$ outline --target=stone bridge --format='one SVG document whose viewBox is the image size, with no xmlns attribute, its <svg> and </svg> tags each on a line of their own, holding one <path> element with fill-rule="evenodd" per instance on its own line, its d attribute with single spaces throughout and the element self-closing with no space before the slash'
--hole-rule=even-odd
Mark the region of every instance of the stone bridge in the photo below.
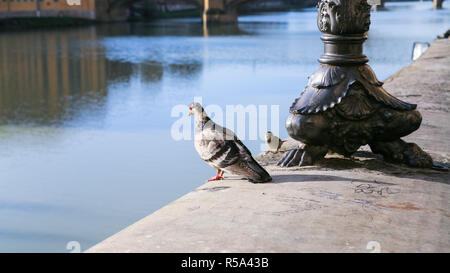
<svg viewBox="0 0 450 273">
<path fill-rule="evenodd" d="M 259 0 L 180 0 L 183 2 L 195 5 L 204 11 L 202 16 L 203 22 L 210 23 L 232 23 L 237 22 L 237 18 L 238 16 L 237 11 L 240 6 L 247 3 Z M 129 8 L 132 4 L 141 2 L 144 0 L 104 0 L 102 1 L 96 1 L 96 19 L 104 21 L 117 21 L 126 20 L 129 15 Z M 441 9 L 444 0 L 432 0 L 433 2 L 434 9 Z M 381 0 L 380 2 L 379 8 L 384 8 L 384 4 L 387 0 Z M 153 0 L 161 2 L 168 0 Z"/>
<path fill-rule="evenodd" d="M 433 4 L 433 8 L 436 9 L 442 9 L 443 1 L 445 0 L 432 0 Z M 380 5 L 379 5 L 375 7 L 375 12 L 378 9 L 384 9 L 385 7 L 385 2 L 387 2 L 387 0 L 380 0 Z M 422 2 L 424 0 L 418 0 Z"/>
<path fill-rule="evenodd" d="M 256 0 L 181 0 L 184 2 L 197 6 L 203 10 L 203 16 L 202 18 L 204 22 L 225 22 L 229 23 L 237 21 L 237 9 L 243 4 L 253 1 L 258 1 Z M 126 19 L 129 14 L 129 8 L 132 4 L 141 2 L 143 0 L 107 0 L 103 1 L 96 1 L 96 9 L 97 19 L 105 21 L 118 21 Z"/>
</svg>

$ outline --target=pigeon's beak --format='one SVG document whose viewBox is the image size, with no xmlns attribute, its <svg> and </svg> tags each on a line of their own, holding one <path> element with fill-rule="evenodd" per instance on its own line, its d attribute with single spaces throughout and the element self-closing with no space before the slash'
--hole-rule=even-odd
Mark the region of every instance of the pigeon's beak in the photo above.
<svg viewBox="0 0 450 273">
<path fill-rule="evenodd" d="M 193 115 L 194 114 L 193 111 L 192 107 L 189 107 L 189 116 Z"/>
</svg>

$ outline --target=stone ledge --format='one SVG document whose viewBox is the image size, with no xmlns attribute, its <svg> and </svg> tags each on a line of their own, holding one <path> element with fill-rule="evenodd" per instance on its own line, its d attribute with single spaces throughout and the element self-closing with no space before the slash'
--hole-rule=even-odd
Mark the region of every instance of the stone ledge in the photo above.
<svg viewBox="0 0 450 273">
<path fill-rule="evenodd" d="M 267 167 L 273 178 L 273 183 L 253 184 L 241 179 L 231 177 L 223 181 L 207 183 L 91 248 L 86 252 L 369 252 L 368 243 L 374 241 L 379 244 L 381 252 L 450 252 L 450 209 L 449 205 L 450 191 L 450 174 L 430 170 L 409 168 L 384 162 L 365 148 L 350 159 L 330 154 L 316 166 L 306 167 L 282 168 L 273 165 L 281 154 L 256 157 Z M 423 123 L 420 129 L 408 137 L 408 141 L 416 142 L 436 159 L 447 163 L 450 157 L 450 130 L 448 110 L 450 78 L 450 40 L 441 40 L 434 43 L 421 58 L 386 81 L 385 89 L 397 96 L 410 96 L 414 103 L 418 103 L 423 116 Z M 288 145 L 297 145 L 293 141 Z"/>
</svg>

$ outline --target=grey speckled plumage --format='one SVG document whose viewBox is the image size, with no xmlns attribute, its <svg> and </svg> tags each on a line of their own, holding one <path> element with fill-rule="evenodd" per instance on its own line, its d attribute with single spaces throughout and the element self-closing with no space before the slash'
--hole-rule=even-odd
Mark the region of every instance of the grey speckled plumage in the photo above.
<svg viewBox="0 0 450 273">
<path fill-rule="evenodd" d="M 255 161 L 247 147 L 243 144 L 231 130 L 220 126 L 213 122 L 207 115 L 199 103 L 194 103 L 189 106 L 190 113 L 194 115 L 195 129 L 195 147 L 201 158 L 211 166 L 220 172 L 221 170 L 232 174 L 241 176 L 246 178 L 253 182 L 261 183 L 271 181 L 272 179 L 268 172 Z"/>
</svg>

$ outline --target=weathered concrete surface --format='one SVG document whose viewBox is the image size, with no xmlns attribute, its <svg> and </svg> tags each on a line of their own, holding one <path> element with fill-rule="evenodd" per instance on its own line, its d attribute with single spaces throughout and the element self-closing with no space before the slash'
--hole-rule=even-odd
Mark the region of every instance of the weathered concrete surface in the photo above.
<svg viewBox="0 0 450 273">
<path fill-rule="evenodd" d="M 430 48 L 416 61 L 409 66 L 403 69 L 385 81 L 385 88 L 400 99 L 417 104 L 423 118 L 422 124 L 418 131 L 404 139 L 408 141 L 414 141 L 432 155 L 434 159 L 439 161 L 448 162 L 450 158 L 450 61 L 450 39 L 443 39 L 441 40 L 436 40 Z"/>
<path fill-rule="evenodd" d="M 87 252 L 369 252 L 367 244 L 378 245 L 381 252 L 450 252 L 450 174 L 429 170 L 415 169 L 383 162 L 380 158 L 363 149 L 350 160 L 331 154 L 317 166 L 285 169 L 274 166 L 274 162 L 280 155 L 257 156 L 273 175 L 273 183 L 261 184 L 252 184 L 244 180 L 228 179 L 221 182 L 208 183 L 91 248 Z M 387 90 L 405 100 L 418 103 L 423 116 L 423 126 L 408 138 L 409 142 L 414 140 L 441 162 L 448 163 L 450 156 L 449 88 L 450 84 L 450 40 L 436 41 L 421 58 L 386 81 Z"/>
</svg>

